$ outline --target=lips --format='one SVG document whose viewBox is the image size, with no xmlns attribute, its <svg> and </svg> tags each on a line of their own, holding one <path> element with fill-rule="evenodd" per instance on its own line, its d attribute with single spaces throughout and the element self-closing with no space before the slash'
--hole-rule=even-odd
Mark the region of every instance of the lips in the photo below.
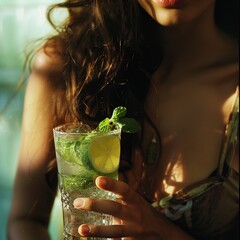
<svg viewBox="0 0 240 240">
<path fill-rule="evenodd" d="M 184 1 L 185 0 L 154 0 L 152 1 L 158 4 L 160 4 L 164 7 L 173 7 L 181 5 Z"/>
</svg>

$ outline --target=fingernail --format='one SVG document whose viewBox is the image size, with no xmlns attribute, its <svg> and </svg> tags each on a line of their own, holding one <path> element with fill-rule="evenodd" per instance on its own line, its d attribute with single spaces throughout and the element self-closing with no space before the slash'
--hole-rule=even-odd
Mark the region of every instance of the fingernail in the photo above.
<svg viewBox="0 0 240 240">
<path fill-rule="evenodd" d="M 76 199 L 75 199 L 73 203 L 74 207 L 77 208 L 81 208 L 83 206 L 84 202 L 84 200 L 80 198 Z"/>
<path fill-rule="evenodd" d="M 105 178 L 99 177 L 101 178 L 97 178 L 96 181 L 97 185 L 101 187 L 106 187 L 107 185 L 107 180 Z"/>
<path fill-rule="evenodd" d="M 80 228 L 81 235 L 85 235 L 84 236 L 90 233 L 90 227 L 87 225 L 82 225 Z"/>
</svg>

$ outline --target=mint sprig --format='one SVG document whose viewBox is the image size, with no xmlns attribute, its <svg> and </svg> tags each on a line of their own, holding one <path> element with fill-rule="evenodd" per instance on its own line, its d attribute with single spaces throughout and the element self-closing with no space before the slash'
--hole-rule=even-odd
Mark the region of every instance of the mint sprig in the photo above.
<svg viewBox="0 0 240 240">
<path fill-rule="evenodd" d="M 141 128 L 140 124 L 134 119 L 125 117 L 127 111 L 126 107 L 120 106 L 118 107 L 116 107 L 113 112 L 111 118 L 106 118 L 99 123 L 98 128 L 100 132 L 108 132 L 112 130 L 116 127 L 120 127 L 121 128 L 123 132 L 130 133 L 134 133 L 138 132 Z"/>
</svg>

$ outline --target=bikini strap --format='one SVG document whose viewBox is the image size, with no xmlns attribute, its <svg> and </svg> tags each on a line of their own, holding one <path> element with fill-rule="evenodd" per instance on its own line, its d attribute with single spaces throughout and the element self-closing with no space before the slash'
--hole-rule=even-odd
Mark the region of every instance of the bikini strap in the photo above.
<svg viewBox="0 0 240 240">
<path fill-rule="evenodd" d="M 239 90 L 237 86 L 237 93 L 231 114 L 230 114 L 228 123 L 225 128 L 223 140 L 222 145 L 222 151 L 219 164 L 218 172 L 218 176 L 225 178 L 228 177 L 231 167 L 232 162 L 235 152 L 237 144 L 238 138 L 239 118 Z"/>
</svg>

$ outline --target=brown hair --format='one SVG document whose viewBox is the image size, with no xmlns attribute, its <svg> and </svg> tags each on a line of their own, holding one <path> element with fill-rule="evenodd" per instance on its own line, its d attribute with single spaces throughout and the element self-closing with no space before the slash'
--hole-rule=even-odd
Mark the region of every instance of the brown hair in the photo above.
<svg viewBox="0 0 240 240">
<path fill-rule="evenodd" d="M 59 42 L 62 48 L 61 53 L 64 57 L 64 63 L 65 67 L 64 76 L 66 84 L 68 104 L 71 108 L 71 113 L 75 116 L 80 119 L 98 120 L 109 115 L 112 110 L 114 103 L 114 99 L 110 99 L 110 95 L 116 93 L 115 89 L 119 86 L 125 85 L 127 81 L 123 74 L 128 66 L 128 59 L 132 59 L 134 52 L 134 44 L 137 38 L 137 22 L 138 10 L 135 0 L 69 0 L 65 2 L 53 5 L 49 7 L 47 16 L 49 21 L 58 32 L 58 36 L 51 39 Z M 68 17 L 62 26 L 58 27 L 52 20 L 52 13 L 59 8 L 66 8 L 68 11 Z"/>
</svg>

